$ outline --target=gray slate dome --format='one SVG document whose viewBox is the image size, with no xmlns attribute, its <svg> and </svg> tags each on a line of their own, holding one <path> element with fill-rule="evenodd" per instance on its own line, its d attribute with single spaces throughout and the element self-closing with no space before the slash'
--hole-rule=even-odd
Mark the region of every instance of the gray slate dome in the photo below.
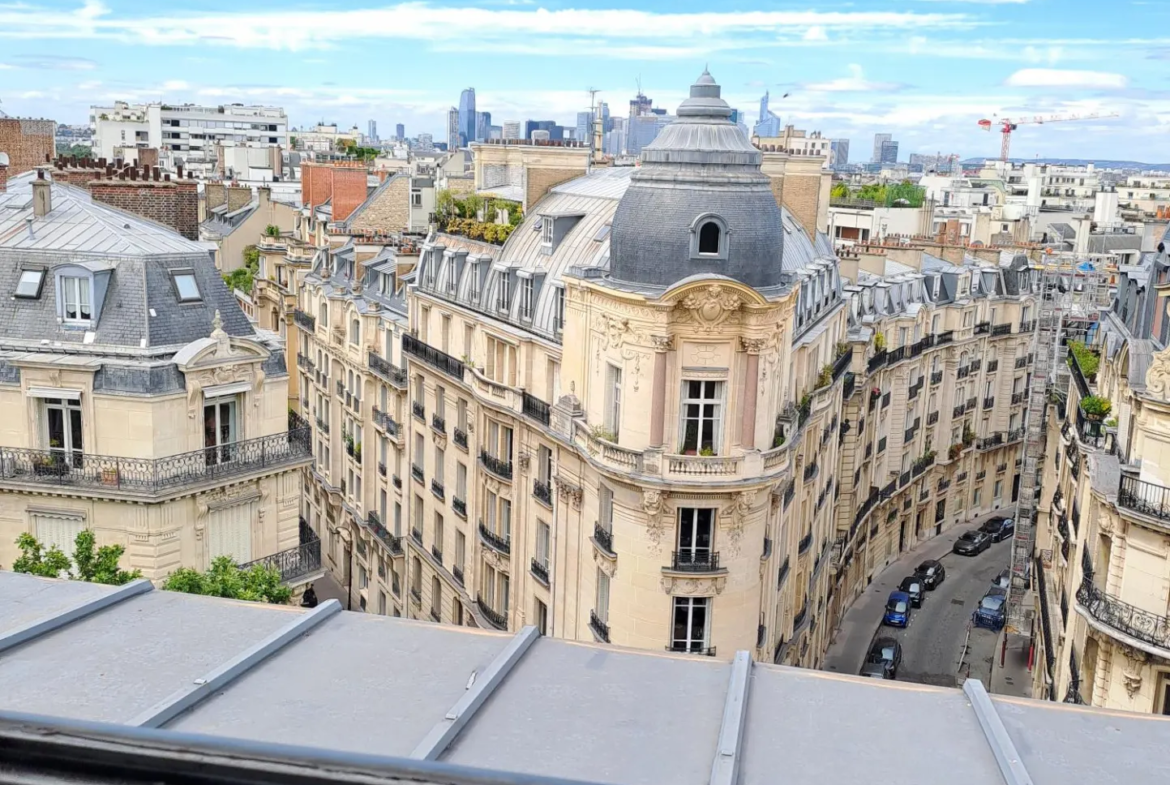
<svg viewBox="0 0 1170 785">
<path fill-rule="evenodd" d="M 664 128 L 654 142 L 642 150 L 642 165 L 634 174 L 613 218 L 610 245 L 610 275 L 619 282 L 666 287 L 696 274 L 722 274 L 758 289 L 782 284 L 783 227 L 780 210 L 771 191 L 770 179 L 760 171 L 762 156 L 730 118 L 732 109 L 720 96 L 720 88 L 705 70 L 690 90 L 690 97 L 679 106 L 676 120 Z"/>
</svg>

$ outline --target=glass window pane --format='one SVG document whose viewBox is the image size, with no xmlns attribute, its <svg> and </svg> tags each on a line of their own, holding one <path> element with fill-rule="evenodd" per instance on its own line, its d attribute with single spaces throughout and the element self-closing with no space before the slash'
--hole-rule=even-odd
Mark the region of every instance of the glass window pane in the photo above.
<svg viewBox="0 0 1170 785">
<path fill-rule="evenodd" d="M 195 300 L 200 300 L 200 292 L 197 283 L 193 274 L 185 273 L 175 275 L 174 280 L 180 301 Z"/>
<path fill-rule="evenodd" d="M 39 293 L 42 279 L 44 274 L 44 270 L 24 270 L 21 274 L 15 293 L 19 297 L 37 297 Z"/>
</svg>

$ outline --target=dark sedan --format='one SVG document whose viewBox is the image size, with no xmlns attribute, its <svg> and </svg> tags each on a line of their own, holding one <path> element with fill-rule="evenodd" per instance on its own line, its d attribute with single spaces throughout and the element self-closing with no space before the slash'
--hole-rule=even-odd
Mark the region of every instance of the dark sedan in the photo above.
<svg viewBox="0 0 1170 785">
<path fill-rule="evenodd" d="M 1004 626 L 1006 619 L 1006 597 L 989 594 L 982 598 L 972 617 L 973 624 L 977 627 L 982 627 L 997 631 Z"/>
<path fill-rule="evenodd" d="M 959 555 L 974 556 L 988 549 L 991 544 L 991 538 L 980 530 L 966 532 L 960 536 L 953 546 L 953 552 Z"/>
<path fill-rule="evenodd" d="M 990 537 L 992 543 L 997 543 L 1006 539 L 1010 539 L 1014 534 L 1014 519 L 1010 518 L 996 518 L 988 521 L 981 526 L 979 530 Z"/>
<path fill-rule="evenodd" d="M 917 576 L 911 576 L 903 579 L 898 589 L 909 595 L 913 607 L 917 608 L 921 608 L 926 592 L 926 588 L 923 579 Z"/>
<path fill-rule="evenodd" d="M 917 567 L 915 573 L 916 576 L 922 578 L 925 585 L 928 590 L 933 590 L 945 580 L 946 572 L 942 564 L 936 560 L 926 560 Z"/>
<path fill-rule="evenodd" d="M 883 637 L 875 640 L 872 644 L 861 671 L 859 675 L 892 680 L 896 678 L 898 669 L 902 659 L 902 648 L 896 639 Z"/>
</svg>

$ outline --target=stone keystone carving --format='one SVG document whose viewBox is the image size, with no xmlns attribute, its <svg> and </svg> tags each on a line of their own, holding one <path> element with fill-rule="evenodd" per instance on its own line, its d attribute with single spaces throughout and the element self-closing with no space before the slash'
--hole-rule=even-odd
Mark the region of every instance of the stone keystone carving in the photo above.
<svg viewBox="0 0 1170 785">
<path fill-rule="evenodd" d="M 647 533 L 651 541 L 652 549 L 656 553 L 660 550 L 666 527 L 667 499 L 669 493 L 657 489 L 645 488 L 643 492 L 643 511 L 647 517 Z"/>
<path fill-rule="evenodd" d="M 700 291 L 688 295 L 681 301 L 681 307 L 689 311 L 701 330 L 705 332 L 711 332 L 737 312 L 743 304 L 741 296 L 716 283 Z"/>
</svg>

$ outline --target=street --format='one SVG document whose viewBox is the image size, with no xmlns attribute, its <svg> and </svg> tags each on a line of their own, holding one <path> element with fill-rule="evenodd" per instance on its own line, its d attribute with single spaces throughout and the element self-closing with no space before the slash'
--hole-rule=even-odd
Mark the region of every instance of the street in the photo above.
<svg viewBox="0 0 1170 785">
<path fill-rule="evenodd" d="M 858 672 L 871 641 L 878 635 L 893 637 L 903 645 L 903 660 L 897 680 L 953 687 L 967 677 L 978 678 L 989 684 L 997 634 L 989 630 L 972 628 L 960 674 L 960 658 L 963 654 L 971 614 L 997 574 L 1007 566 L 1010 555 L 1010 539 L 994 545 L 974 558 L 951 554 L 951 546 L 960 534 L 972 528 L 974 524 L 954 529 L 924 544 L 914 553 L 905 554 L 877 577 L 850 610 L 826 656 L 825 669 L 854 674 Z M 939 559 L 947 570 L 946 580 L 936 589 L 928 592 L 922 607 L 913 610 L 908 628 L 900 629 L 881 625 L 886 598 L 921 561 L 930 558 Z"/>
</svg>

